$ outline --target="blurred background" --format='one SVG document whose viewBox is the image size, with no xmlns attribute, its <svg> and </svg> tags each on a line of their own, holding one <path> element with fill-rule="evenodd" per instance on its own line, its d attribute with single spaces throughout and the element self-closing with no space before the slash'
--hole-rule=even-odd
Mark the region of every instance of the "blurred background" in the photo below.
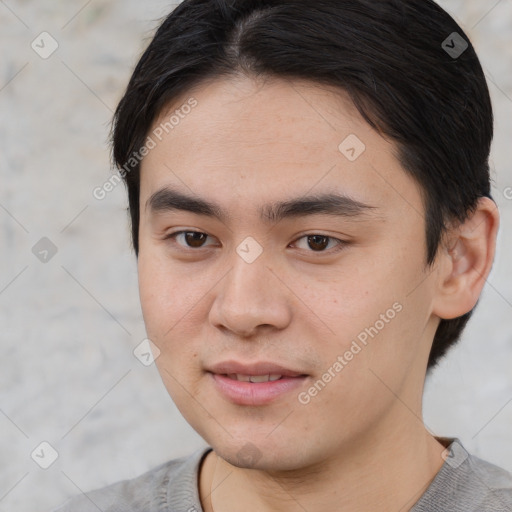
<svg viewBox="0 0 512 512">
<path fill-rule="evenodd" d="M 110 177 L 108 138 L 111 117 L 137 61 L 162 17 L 177 4 L 158 0 L 66 0 L 38 1 L 0 0 L 0 244 L 0 346 L 4 354 L 0 369 L 0 511 L 50 511 L 71 496 L 126 478 L 132 478 L 169 459 L 185 455 L 205 444 L 181 417 L 165 389 L 154 365 L 145 366 L 132 353 L 146 336 L 139 304 L 135 256 L 131 251 L 124 184 L 117 186 L 101 200 L 92 193 Z M 460 438 L 468 451 L 512 471 L 512 181 L 512 0 L 444 0 L 439 3 L 452 14 L 473 42 L 486 73 L 495 111 L 495 137 L 492 154 L 493 194 L 502 215 L 497 257 L 476 311 L 461 341 L 427 381 L 424 411 L 426 424 L 434 434 Z"/>
</svg>

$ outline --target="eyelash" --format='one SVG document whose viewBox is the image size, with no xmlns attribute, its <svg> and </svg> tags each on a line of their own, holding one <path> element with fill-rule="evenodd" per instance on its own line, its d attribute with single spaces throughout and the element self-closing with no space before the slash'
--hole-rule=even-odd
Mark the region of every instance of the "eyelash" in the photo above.
<svg viewBox="0 0 512 512">
<path fill-rule="evenodd" d="M 308 233 L 296 239 L 295 242 L 302 239 L 311 236 L 318 236 L 326 238 L 338 242 L 338 246 L 330 250 L 314 251 L 312 250 L 306 252 L 321 254 L 334 254 L 344 249 L 349 242 L 330 236 L 319 233 Z M 167 234 L 164 238 L 164 240 L 168 240 L 172 239 L 173 243 L 176 244 L 176 237 L 181 234 L 192 233 L 196 233 L 203 234 L 209 236 L 208 234 L 203 232 L 191 230 L 182 230 Z M 180 249 L 186 252 L 193 251 L 198 251 L 199 249 L 203 249 L 203 247 L 195 248 L 189 247 L 184 249 L 182 245 Z"/>
</svg>

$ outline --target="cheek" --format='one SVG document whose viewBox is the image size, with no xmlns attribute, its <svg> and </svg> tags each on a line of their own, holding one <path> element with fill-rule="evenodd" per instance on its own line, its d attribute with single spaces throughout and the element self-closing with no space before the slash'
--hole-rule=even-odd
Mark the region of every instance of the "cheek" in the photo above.
<svg viewBox="0 0 512 512">
<path fill-rule="evenodd" d="M 148 335 L 151 339 L 163 341 L 172 338 L 173 327 L 179 319 L 185 315 L 188 301 L 184 300 L 183 276 L 178 276 L 156 253 L 149 250 L 140 251 L 138 261 L 138 274 L 139 294 L 144 321 Z"/>
<path fill-rule="evenodd" d="M 329 328 L 329 335 L 340 341 L 336 349 L 342 349 L 361 333 L 363 333 L 360 337 L 364 340 L 364 330 L 380 320 L 380 315 L 391 309 L 389 312 L 388 317 L 395 317 L 395 312 L 392 308 L 397 298 L 392 288 L 394 283 L 388 283 L 382 280 L 378 273 L 370 270 L 362 261 L 361 265 L 350 267 L 351 271 L 340 269 L 334 273 L 329 281 L 318 281 L 313 284 L 304 284 L 302 291 L 302 296 L 313 312 L 324 321 L 324 325 Z M 383 328 L 379 323 L 380 331 Z"/>
<path fill-rule="evenodd" d="M 415 263 L 411 257 L 408 261 L 395 254 L 394 258 L 382 251 L 380 261 L 361 261 L 351 266 L 351 272 L 340 272 L 335 281 L 318 283 L 304 288 L 308 304 L 313 304 L 313 309 L 330 329 L 329 337 L 333 342 L 324 345 L 324 364 L 331 365 L 339 355 L 346 356 L 350 370 L 342 373 L 368 373 L 369 368 L 384 370 L 390 369 L 390 373 L 401 373 L 396 369 L 406 367 L 417 350 L 421 335 L 428 317 L 428 289 L 421 287 L 411 293 L 417 281 L 421 279 L 420 265 Z"/>
<path fill-rule="evenodd" d="M 139 252 L 138 267 L 139 293 L 143 317 L 148 337 L 161 349 L 161 355 L 159 359 L 174 368 L 181 363 L 180 373 L 197 365 L 198 342 L 202 339 L 198 331 L 201 325 L 200 319 L 205 313 L 205 294 L 209 287 L 204 284 L 204 280 L 188 277 L 183 270 L 164 261 L 157 253 Z"/>
<path fill-rule="evenodd" d="M 149 337 L 159 332 L 158 320 L 162 321 L 161 309 L 163 309 L 162 296 L 166 288 L 165 283 L 162 282 L 162 276 L 157 267 L 153 264 L 152 260 L 146 253 L 141 251 L 138 260 L 138 280 L 140 301 L 144 320 Z"/>
</svg>

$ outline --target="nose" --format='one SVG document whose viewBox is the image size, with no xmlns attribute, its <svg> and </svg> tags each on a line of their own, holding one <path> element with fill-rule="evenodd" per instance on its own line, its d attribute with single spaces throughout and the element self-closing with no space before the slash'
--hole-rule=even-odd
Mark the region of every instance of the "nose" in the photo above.
<svg viewBox="0 0 512 512">
<path fill-rule="evenodd" d="M 234 254 L 232 268 L 216 287 L 217 293 L 211 307 L 209 318 L 211 323 L 221 329 L 226 329 L 241 337 L 249 337 L 256 334 L 258 330 L 267 329 L 285 329 L 290 322 L 292 302 L 290 291 L 280 280 L 286 281 L 286 277 L 281 275 L 279 280 L 275 274 L 280 275 L 279 271 L 270 267 L 268 258 L 264 256 L 265 252 L 250 264 L 236 253 Z"/>
</svg>

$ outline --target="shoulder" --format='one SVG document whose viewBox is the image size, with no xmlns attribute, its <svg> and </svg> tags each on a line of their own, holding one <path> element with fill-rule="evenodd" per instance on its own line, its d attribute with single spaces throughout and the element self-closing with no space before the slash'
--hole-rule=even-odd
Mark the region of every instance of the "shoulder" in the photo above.
<svg viewBox="0 0 512 512">
<path fill-rule="evenodd" d="M 170 500 L 182 503 L 197 503 L 197 473 L 199 464 L 210 448 L 203 448 L 188 456 L 171 460 L 156 467 L 135 478 L 114 483 L 105 487 L 86 492 L 71 498 L 54 512 L 96 512 L 100 510 L 104 512 L 138 512 L 142 510 L 146 512 L 158 512 L 170 510 L 169 505 Z"/>
<path fill-rule="evenodd" d="M 422 497 L 410 512 L 425 512 L 433 510 L 443 510 L 454 512 L 512 512 L 512 474 L 506 470 L 468 453 L 457 438 L 448 446 L 448 454 L 442 467 Z"/>
<path fill-rule="evenodd" d="M 480 489 L 480 493 L 481 499 L 475 499 L 476 510 L 481 511 L 504 512 L 508 512 L 512 511 L 512 474 L 504 469 L 472 455 L 468 454 L 469 476 L 469 480 Z"/>
</svg>

